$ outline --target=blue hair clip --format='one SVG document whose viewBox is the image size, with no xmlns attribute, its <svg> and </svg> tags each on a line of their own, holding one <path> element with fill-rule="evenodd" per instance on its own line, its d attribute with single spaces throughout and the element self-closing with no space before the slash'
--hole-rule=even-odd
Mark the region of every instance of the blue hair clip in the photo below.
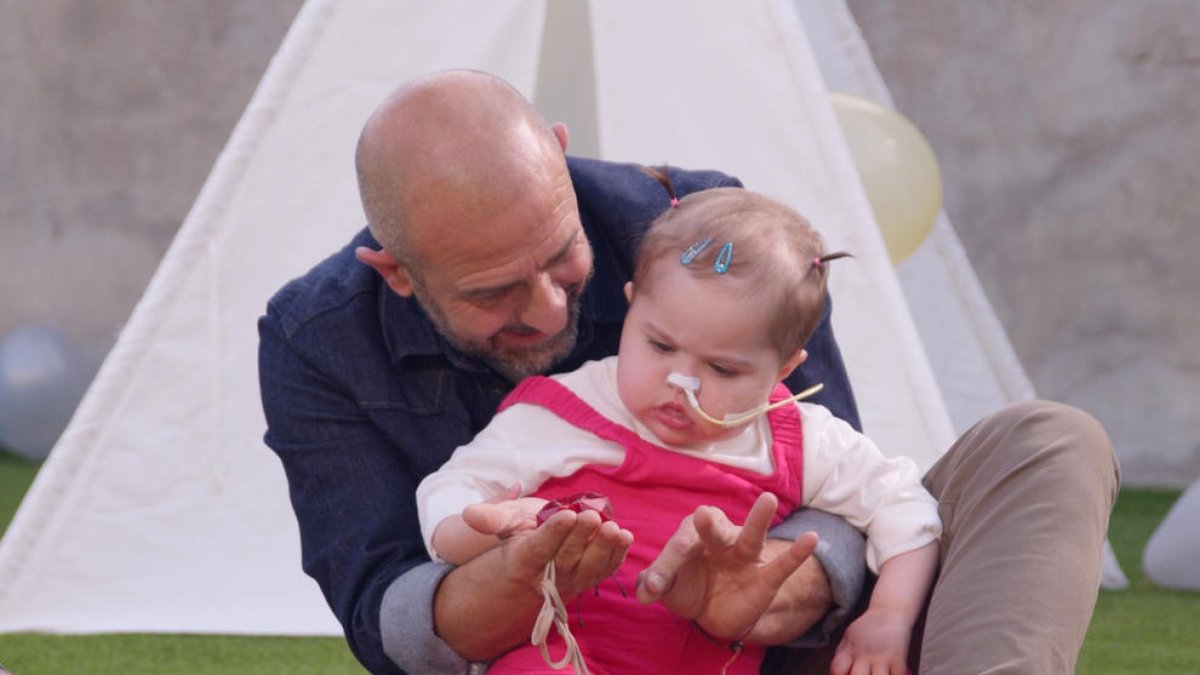
<svg viewBox="0 0 1200 675">
<path fill-rule="evenodd" d="M 733 245 L 731 241 L 727 241 L 722 247 L 713 265 L 713 270 L 718 274 L 723 274 L 728 271 L 731 261 L 733 250 Z"/>
<path fill-rule="evenodd" d="M 680 255 L 680 263 L 685 266 L 693 262 L 695 258 L 707 248 L 713 239 L 709 237 L 692 244 Z"/>
</svg>

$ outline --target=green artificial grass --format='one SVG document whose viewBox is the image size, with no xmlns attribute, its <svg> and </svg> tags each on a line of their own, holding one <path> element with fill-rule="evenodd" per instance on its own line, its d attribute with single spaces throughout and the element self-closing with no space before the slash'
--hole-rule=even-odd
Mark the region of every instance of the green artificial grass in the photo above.
<svg viewBox="0 0 1200 675">
<path fill-rule="evenodd" d="M 15 675 L 175 675 L 265 675 L 269 674 L 308 675 L 363 674 L 364 670 L 356 662 L 341 638 L 292 638 L 270 637 L 120 634 L 116 635 L 56 636 L 32 634 L 0 635 L 0 661 Z"/>
<path fill-rule="evenodd" d="M 204 675 L 347 674 L 363 672 L 341 639 L 139 634 L 72 636 L 21 633 L 0 635 L 0 661 L 16 675 Z M 1087 675 L 1200 673 L 1200 643 L 1195 638 L 1200 621 L 1200 594 L 1160 589 L 1146 580 L 1140 569 L 1141 552 L 1148 538 L 1178 496 L 1178 491 L 1125 489 L 1118 498 L 1108 537 L 1131 584 L 1129 590 L 1101 592 L 1076 672 Z M 7 527 L 21 498 L 36 473 L 36 465 L 0 451 L 0 531 Z"/>
<path fill-rule="evenodd" d="M 1141 556 L 1146 542 L 1179 495 L 1177 491 L 1126 489 L 1119 496 L 1109 528 L 1109 538 L 1122 568 L 1130 580 L 1130 588 L 1117 591 L 1101 591 L 1076 672 L 1089 674 L 1152 673 L 1159 675 L 1200 673 L 1200 643 L 1197 639 L 1200 622 L 1200 593 L 1167 590 L 1148 581 L 1141 569 Z"/>
<path fill-rule="evenodd" d="M 5 531 L 25 493 L 37 472 L 38 465 L 23 458 L 6 452 L 0 449 L 0 534 Z"/>
</svg>

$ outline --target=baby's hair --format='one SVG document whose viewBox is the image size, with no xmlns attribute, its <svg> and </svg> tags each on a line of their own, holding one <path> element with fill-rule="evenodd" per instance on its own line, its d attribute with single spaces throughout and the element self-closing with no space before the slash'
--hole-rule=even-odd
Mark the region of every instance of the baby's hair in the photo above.
<svg viewBox="0 0 1200 675">
<path fill-rule="evenodd" d="M 652 286 L 654 271 L 661 265 L 682 265 L 692 274 L 711 283 L 737 283 L 746 301 L 765 305 L 770 315 L 770 340 L 785 360 L 805 346 L 824 313 L 829 261 L 849 256 L 846 252 L 826 253 L 823 240 L 805 217 L 780 202 L 746 189 L 721 187 L 696 191 L 682 198 L 652 223 L 640 244 L 633 277 L 635 292 Z M 644 167 L 644 171 L 661 184 L 674 204 L 676 194 L 666 167 Z M 728 268 L 720 274 L 712 268 L 727 241 L 732 243 Z M 679 256 L 690 247 L 701 249 L 684 266 Z M 692 247 L 708 238 L 712 245 Z"/>
</svg>

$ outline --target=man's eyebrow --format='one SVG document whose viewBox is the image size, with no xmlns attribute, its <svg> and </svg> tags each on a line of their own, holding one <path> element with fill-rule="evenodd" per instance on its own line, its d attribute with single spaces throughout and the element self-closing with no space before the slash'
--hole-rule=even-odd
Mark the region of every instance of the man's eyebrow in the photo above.
<svg viewBox="0 0 1200 675">
<path fill-rule="evenodd" d="M 575 245 L 582 231 L 580 226 L 560 249 L 547 260 L 545 267 L 551 266 L 560 262 L 568 256 L 571 250 Z"/>
<path fill-rule="evenodd" d="M 460 295 L 465 298 L 477 298 L 502 295 L 524 283 L 524 279 L 503 285 L 463 290 Z M 582 232 L 581 226 L 557 252 L 553 254 L 544 267 L 553 266 L 567 257 L 574 246 Z"/>
</svg>

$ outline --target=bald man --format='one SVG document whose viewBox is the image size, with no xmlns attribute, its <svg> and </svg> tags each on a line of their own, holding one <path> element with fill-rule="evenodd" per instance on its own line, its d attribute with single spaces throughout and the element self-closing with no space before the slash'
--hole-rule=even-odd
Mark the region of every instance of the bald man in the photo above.
<svg viewBox="0 0 1200 675">
<path fill-rule="evenodd" d="M 318 582 L 360 662 L 375 673 L 464 673 L 470 662 L 485 662 L 526 639 L 542 600 L 537 588 L 544 566 L 553 559 L 560 593 L 567 602 L 614 572 L 630 543 L 629 533 L 590 514 L 561 513 L 542 527 L 456 569 L 430 562 L 419 535 L 414 494 L 417 483 L 485 426 L 506 394 L 526 375 L 561 372 L 616 353 L 636 246 L 645 228 L 669 203 L 661 187 L 634 166 L 566 157 L 566 128 L 547 125 L 524 98 L 504 82 L 481 73 L 450 70 L 407 83 L 385 100 L 364 126 L 356 157 L 361 196 L 369 224 L 347 246 L 277 292 L 260 323 L 260 386 L 269 429 L 264 439 L 282 460 L 300 527 L 304 570 Z M 950 450 L 925 482 L 935 496 L 941 495 L 948 547 L 925 629 L 930 672 L 983 672 L 996 663 L 1034 663 L 1023 672 L 1069 672 L 1091 614 L 1104 527 L 1117 480 L 1110 445 L 1093 420 L 1065 406 L 1041 405 L 1000 412 Z M 680 611 L 710 602 L 707 592 L 728 575 L 728 544 L 765 545 L 763 561 L 794 551 L 790 539 L 816 529 L 823 543 L 790 577 L 765 613 L 737 620 L 767 622 L 779 643 L 805 632 L 827 640 L 862 594 L 864 559 L 861 536 L 839 520 L 805 510 L 772 531 L 770 540 L 719 518 L 689 518 L 642 578 L 640 591 Z M 809 360 L 786 382 L 795 392 L 822 381 L 822 405 L 858 427 L 853 398 L 826 316 L 808 346 Z M 738 182 L 720 173 L 671 171 L 679 194 Z M 1034 623 L 1025 618 L 1015 597 L 1059 603 L 1052 618 Z M 1056 542 L 1051 560 L 1079 571 L 1073 584 L 1045 566 L 1047 534 Z M 1027 502 L 1053 506 L 1028 512 Z"/>
</svg>

